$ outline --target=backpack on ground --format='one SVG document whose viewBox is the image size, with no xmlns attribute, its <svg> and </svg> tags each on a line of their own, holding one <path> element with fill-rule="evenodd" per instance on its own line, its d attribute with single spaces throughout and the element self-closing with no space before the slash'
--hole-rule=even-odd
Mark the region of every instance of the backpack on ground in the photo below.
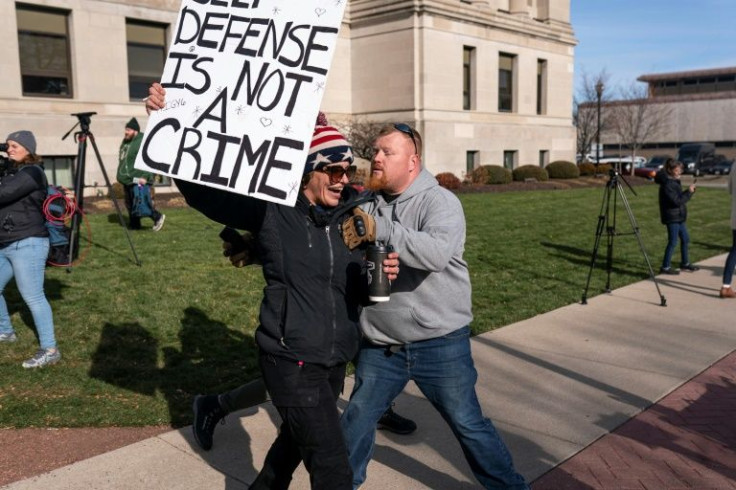
<svg viewBox="0 0 736 490">
<path fill-rule="evenodd" d="M 45 225 L 49 234 L 49 254 L 47 260 L 48 265 L 60 265 L 64 266 L 70 263 L 69 256 L 71 229 L 69 225 L 70 218 L 73 213 L 72 202 L 67 198 L 62 188 L 52 185 L 48 185 L 47 190 L 47 197 L 43 205 L 44 215 L 46 220 Z"/>
</svg>

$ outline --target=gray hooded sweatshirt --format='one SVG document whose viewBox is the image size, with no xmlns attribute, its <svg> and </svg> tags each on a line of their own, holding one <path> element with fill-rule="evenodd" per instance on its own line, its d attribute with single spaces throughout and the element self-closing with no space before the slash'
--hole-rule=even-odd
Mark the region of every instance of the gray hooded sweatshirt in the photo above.
<svg viewBox="0 0 736 490">
<path fill-rule="evenodd" d="M 379 193 L 377 201 L 372 201 L 361 207 L 375 217 L 377 240 L 392 246 L 399 253 L 400 273 L 392 284 L 390 301 L 373 304 L 363 309 L 360 319 L 361 328 L 365 337 L 373 343 L 381 345 L 403 344 L 440 337 L 469 324 L 472 320 L 471 303 L 471 287 L 467 263 L 463 259 L 465 236 L 465 219 L 461 203 L 454 194 L 440 186 L 435 178 L 423 168 L 419 175 L 403 193 L 389 202 Z"/>
</svg>

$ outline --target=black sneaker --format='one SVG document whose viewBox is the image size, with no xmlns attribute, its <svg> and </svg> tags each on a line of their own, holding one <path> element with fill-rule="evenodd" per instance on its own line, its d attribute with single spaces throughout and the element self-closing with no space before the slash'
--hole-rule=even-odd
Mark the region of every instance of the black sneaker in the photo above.
<svg viewBox="0 0 736 490">
<path fill-rule="evenodd" d="M 666 268 L 662 267 L 661 269 L 660 267 L 660 274 L 673 275 L 677 275 L 681 274 L 679 269 L 674 269 L 670 267 Z"/>
<path fill-rule="evenodd" d="M 193 426 L 193 431 L 196 442 L 202 449 L 206 451 L 210 450 L 213 444 L 213 436 L 215 428 L 218 422 L 226 423 L 224 418 L 227 414 L 220 405 L 217 395 L 196 395 L 193 402 L 194 421 Z"/>
<path fill-rule="evenodd" d="M 690 263 L 686 264 L 681 265 L 680 269 L 684 271 L 693 272 L 698 271 L 700 268 L 697 266 L 693 265 Z"/>
<path fill-rule="evenodd" d="M 380 430 L 381 429 L 388 430 L 397 434 L 406 435 L 413 433 L 418 428 L 415 422 L 401 416 L 396 413 L 389 407 L 379 420 L 376 427 Z"/>
</svg>

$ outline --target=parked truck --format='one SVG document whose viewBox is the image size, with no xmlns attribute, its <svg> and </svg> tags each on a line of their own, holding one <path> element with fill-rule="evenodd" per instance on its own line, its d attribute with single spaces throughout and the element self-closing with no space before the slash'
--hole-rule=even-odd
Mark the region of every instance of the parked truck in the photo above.
<svg viewBox="0 0 736 490">
<path fill-rule="evenodd" d="M 713 143 L 690 143 L 681 145 L 677 153 L 676 159 L 684 164 L 684 173 L 688 173 L 697 176 L 707 173 L 708 169 L 716 163 L 715 146 Z"/>
</svg>

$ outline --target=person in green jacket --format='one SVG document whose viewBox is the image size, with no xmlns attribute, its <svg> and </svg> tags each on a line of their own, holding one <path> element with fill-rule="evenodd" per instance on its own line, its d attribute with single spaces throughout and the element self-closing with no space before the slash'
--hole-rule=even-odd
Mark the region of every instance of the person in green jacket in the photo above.
<svg viewBox="0 0 736 490">
<path fill-rule="evenodd" d="M 133 168 L 143 138 L 137 118 L 131 118 L 125 127 L 125 134 L 119 150 L 119 163 L 117 173 L 117 181 L 124 186 L 125 203 L 129 216 L 130 229 L 141 229 L 141 217 L 148 216 L 154 220 L 153 231 L 159 231 L 164 224 L 165 216 L 154 208 L 152 200 L 149 202 L 150 208 L 150 214 L 142 215 L 133 212 L 136 190 L 143 190 L 143 195 L 151 196 L 150 187 L 154 178 L 153 174 Z"/>
</svg>

